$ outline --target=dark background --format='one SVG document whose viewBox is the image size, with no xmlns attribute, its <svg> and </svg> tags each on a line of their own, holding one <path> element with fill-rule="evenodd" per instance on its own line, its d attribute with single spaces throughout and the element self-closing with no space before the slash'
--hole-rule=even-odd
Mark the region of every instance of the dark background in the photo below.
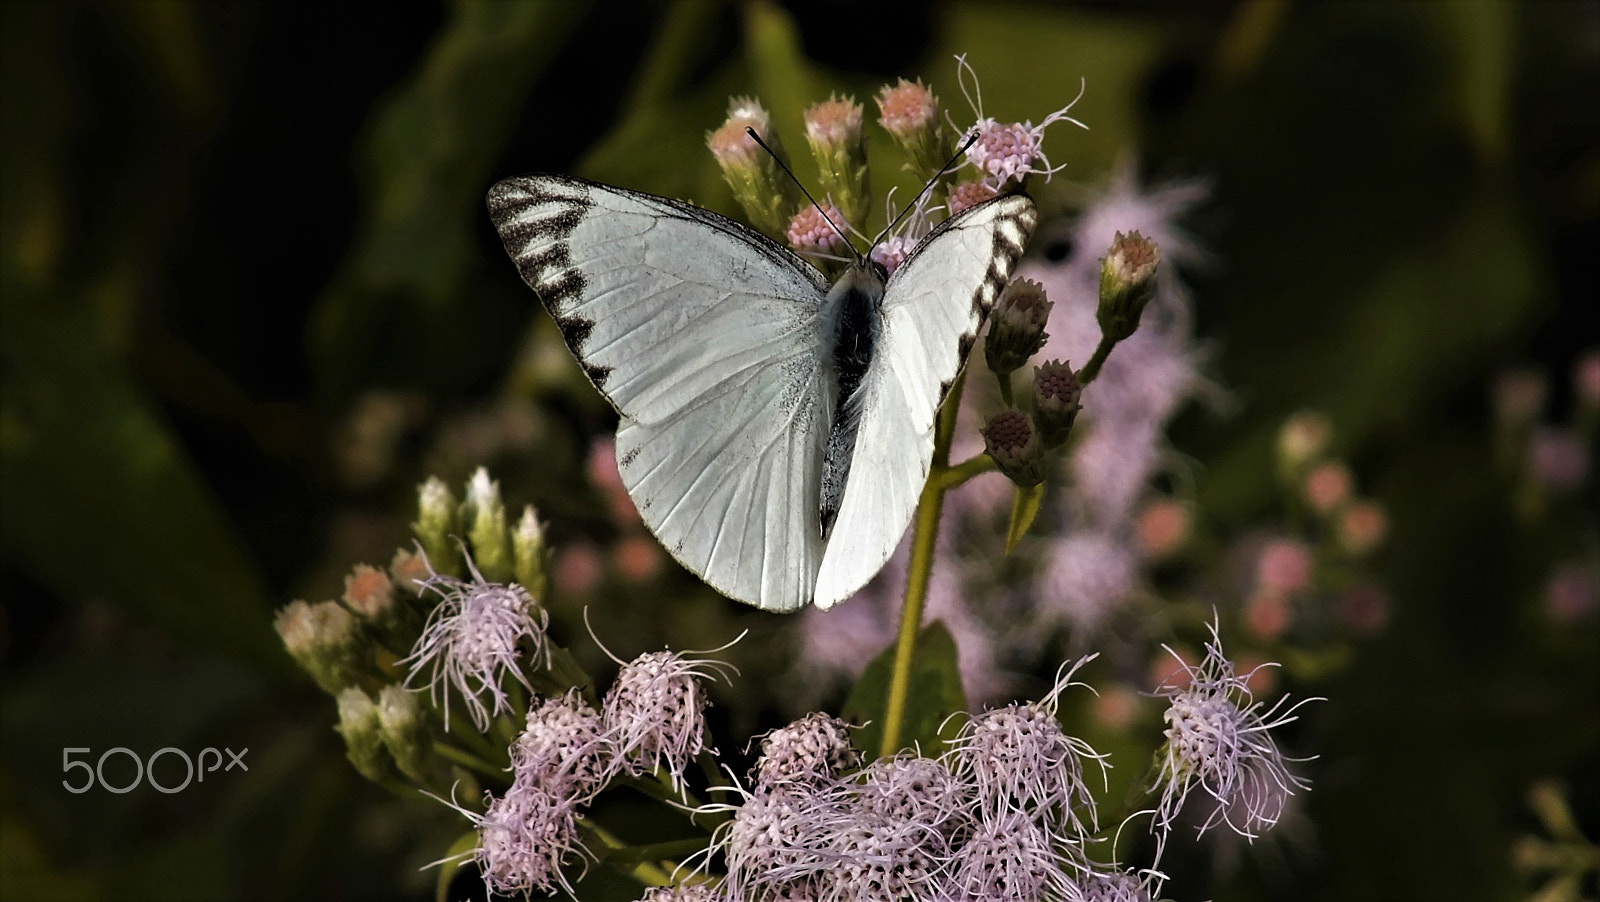
<svg viewBox="0 0 1600 902">
<path fill-rule="evenodd" d="M 3 151 L 0 495 L 0 892 L 9 898 L 422 898 L 459 821 L 367 786 L 344 762 L 331 702 L 298 673 L 271 630 L 271 612 L 291 598 L 336 596 L 344 569 L 404 542 L 416 482 L 490 462 L 552 521 L 552 539 L 608 536 L 567 490 L 609 413 L 543 355 L 550 338 L 482 215 L 482 191 L 504 174 L 554 170 L 731 208 L 702 143 L 734 93 L 760 93 L 780 121 L 831 89 L 865 96 L 894 76 L 923 74 L 961 111 L 948 59 L 964 50 L 984 74 L 986 113 L 1036 120 L 1089 83 L 1079 115 L 1092 130 L 1050 147 L 1070 176 L 1092 182 L 1130 152 L 1148 175 L 1208 178 L 1215 198 L 1189 225 L 1220 262 L 1194 278 L 1199 332 L 1214 350 L 1211 376 L 1238 399 L 1230 416 L 1193 412 L 1175 423 L 1172 443 L 1203 464 L 1200 500 L 1212 521 L 1245 524 L 1270 503 L 1270 444 L 1284 415 L 1310 405 L 1331 414 L 1340 451 L 1389 511 L 1390 626 L 1315 690 L 1329 697 L 1304 742 L 1322 755 L 1307 812 L 1316 829 L 1294 847 L 1232 871 L 1197 864 L 1169 890 L 1189 899 L 1510 899 L 1533 886 L 1512 868 L 1514 838 L 1540 830 L 1524 799 L 1534 780 L 1563 780 L 1587 836 L 1600 834 L 1600 640 L 1594 614 L 1562 626 L 1544 615 L 1543 581 L 1556 560 L 1597 561 L 1592 456 L 1586 494 L 1531 519 L 1517 513 L 1515 482 L 1495 467 L 1489 389 L 1508 366 L 1545 370 L 1553 422 L 1575 409 L 1568 370 L 1596 342 L 1600 188 L 1600 5 L 1588 2 L 1188 2 L 856 5 L 822 1 L 784 4 L 496 4 L 0 3 Z M 250 773 L 171 796 L 60 790 L 61 748 L 250 747 Z M 342 455 L 360 398 L 377 388 L 403 393 L 413 411 L 376 476 L 353 474 Z M 534 453 L 452 451 L 450 425 L 507 398 L 536 407 Z M 696 630 L 659 604 L 634 629 L 671 637 Z"/>
</svg>

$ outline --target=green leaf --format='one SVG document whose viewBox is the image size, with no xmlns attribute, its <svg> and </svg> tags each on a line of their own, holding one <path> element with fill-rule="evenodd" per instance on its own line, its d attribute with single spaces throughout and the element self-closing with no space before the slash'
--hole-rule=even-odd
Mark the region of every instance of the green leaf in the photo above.
<svg viewBox="0 0 1600 902">
<path fill-rule="evenodd" d="M 1041 483 L 1032 487 L 1016 489 L 1006 541 L 1006 554 L 1012 553 L 1031 527 L 1039 512 L 1044 495 L 1045 485 Z"/>
<path fill-rule="evenodd" d="M 477 847 L 479 838 L 476 830 L 465 832 L 450 845 L 439 868 L 435 894 L 435 902 L 448 902 L 450 886 L 456 874 L 466 862 L 471 860 L 467 854 Z"/>
<path fill-rule="evenodd" d="M 950 715 L 965 709 L 966 701 L 959 671 L 957 648 L 947 628 L 938 620 L 923 628 L 917 639 L 902 731 L 902 745 L 906 748 L 917 747 L 926 756 L 938 755 L 945 745 L 940 729 Z M 864 725 L 854 738 L 857 746 L 873 756 L 880 749 L 896 650 L 892 644 L 869 664 L 842 708 L 841 717 Z"/>
</svg>

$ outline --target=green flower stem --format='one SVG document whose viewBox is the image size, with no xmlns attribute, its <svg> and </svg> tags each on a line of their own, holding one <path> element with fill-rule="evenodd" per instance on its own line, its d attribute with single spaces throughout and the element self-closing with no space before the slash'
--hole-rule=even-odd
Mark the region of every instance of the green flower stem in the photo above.
<svg viewBox="0 0 1600 902">
<path fill-rule="evenodd" d="M 985 451 L 959 464 L 944 469 L 935 475 L 945 491 L 955 488 L 980 474 L 997 470 L 997 465 Z M 931 475 L 930 481 L 936 477 Z"/>
<path fill-rule="evenodd" d="M 502 758 L 509 762 L 507 749 L 509 744 L 497 746 L 488 736 L 478 732 L 475 726 L 470 721 L 463 718 L 459 711 L 453 711 L 450 716 L 450 729 L 446 731 L 451 739 L 460 741 L 472 747 L 473 751 L 486 760 Z"/>
<path fill-rule="evenodd" d="M 1012 375 L 1009 373 L 995 373 L 997 379 L 1002 399 L 1006 406 L 1015 406 L 1012 383 Z"/>
<path fill-rule="evenodd" d="M 949 487 L 945 479 L 956 420 L 964 389 L 965 376 L 964 372 L 953 384 L 936 421 L 935 446 L 929 477 L 923 488 L 917 509 L 914 541 L 887 705 L 880 756 L 889 757 L 899 752 L 917 636 L 920 627 L 932 566 L 944 496 Z"/>
<path fill-rule="evenodd" d="M 662 867 L 652 861 L 641 861 L 634 864 L 631 870 L 631 874 L 645 884 L 652 886 L 672 886 L 673 882 L 671 875 Z M 610 850 L 622 850 L 631 848 L 609 831 L 595 823 L 592 818 L 579 821 L 579 830 L 589 834 L 597 839 Z"/>
<path fill-rule="evenodd" d="M 1078 376 L 1081 387 L 1087 387 L 1096 377 L 1117 341 L 1103 334 L 1101 339 L 1089 362 L 1079 371 Z"/>
<path fill-rule="evenodd" d="M 499 783 L 504 783 L 508 780 L 507 771 L 476 755 L 440 741 L 435 741 L 432 748 L 436 754 L 457 764 L 475 771 Z"/>
</svg>

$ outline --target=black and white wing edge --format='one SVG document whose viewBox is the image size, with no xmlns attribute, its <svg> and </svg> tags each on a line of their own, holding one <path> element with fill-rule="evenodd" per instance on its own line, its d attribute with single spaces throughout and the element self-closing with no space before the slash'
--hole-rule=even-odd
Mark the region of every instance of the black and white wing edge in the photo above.
<svg viewBox="0 0 1600 902">
<path fill-rule="evenodd" d="M 849 479 L 816 582 L 815 601 L 823 609 L 850 597 L 879 571 L 899 543 L 911 519 L 930 470 L 937 411 L 965 363 L 983 323 L 1011 277 L 1038 220 L 1034 204 L 1026 195 L 1014 194 L 992 199 L 950 218 L 932 231 L 888 279 L 881 307 L 882 327 L 874 359 L 862 382 L 861 416 Z"/>
</svg>

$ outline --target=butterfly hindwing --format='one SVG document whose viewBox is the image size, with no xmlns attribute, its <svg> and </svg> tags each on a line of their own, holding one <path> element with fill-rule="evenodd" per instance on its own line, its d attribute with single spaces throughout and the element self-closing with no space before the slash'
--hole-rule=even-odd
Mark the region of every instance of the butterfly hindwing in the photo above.
<svg viewBox="0 0 1600 902">
<path fill-rule="evenodd" d="M 1023 194 L 997 197 L 947 220 L 929 234 L 886 282 L 881 310 L 881 330 L 873 360 L 862 383 L 861 413 L 850 476 L 817 580 L 815 601 L 822 608 L 846 599 L 874 576 L 893 552 L 910 521 L 930 469 L 937 410 L 961 370 L 984 321 L 1011 276 L 1037 221 L 1033 202 Z"/>
<path fill-rule="evenodd" d="M 489 191 L 488 204 L 496 228 L 527 284 L 538 293 L 585 371 L 621 414 L 616 450 L 621 476 L 645 523 L 678 560 L 724 594 L 772 610 L 792 610 L 810 601 L 822 555 L 816 502 L 830 391 L 819 360 L 819 315 L 828 285 L 822 274 L 791 252 L 738 223 L 692 205 L 566 177 L 538 176 L 503 180 Z"/>
</svg>

